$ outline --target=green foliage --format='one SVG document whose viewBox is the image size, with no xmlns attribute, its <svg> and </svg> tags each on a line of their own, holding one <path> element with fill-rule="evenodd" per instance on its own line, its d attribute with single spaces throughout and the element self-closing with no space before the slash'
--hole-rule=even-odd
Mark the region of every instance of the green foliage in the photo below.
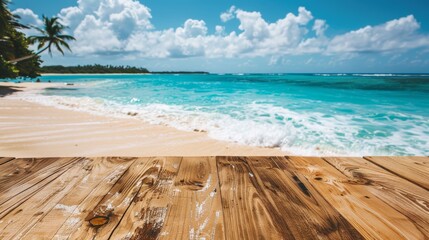
<svg viewBox="0 0 429 240">
<path fill-rule="evenodd" d="M 13 19 L 12 13 L 8 10 L 7 5 L 8 2 L 5 0 L 0 0 L 0 35 L 1 37 L 5 36 L 6 30 L 7 32 L 8 27 L 11 23 L 12 17 Z"/>
<path fill-rule="evenodd" d="M 70 47 L 66 41 L 76 40 L 73 36 L 68 35 L 64 35 L 63 32 L 67 27 L 58 22 L 59 18 L 57 17 L 48 18 L 43 15 L 44 29 L 36 28 L 42 35 L 38 36 L 32 36 L 28 39 L 33 43 L 38 43 L 38 50 L 40 51 L 35 54 L 39 54 L 47 49 L 52 57 L 52 47 L 55 46 L 58 51 L 64 55 L 64 51 L 62 50 L 62 46 L 71 51 Z"/>
<path fill-rule="evenodd" d="M 1 55 L 0 56 L 0 78 L 14 78 L 18 76 L 18 71 L 13 64 L 8 63 L 6 60 L 5 61 Z"/>
<path fill-rule="evenodd" d="M 39 56 L 35 56 L 31 58 L 14 64 L 19 72 L 18 76 L 34 78 L 39 76 L 38 71 L 40 71 L 40 65 L 42 62 Z M 14 56 L 25 56 L 32 55 L 35 53 L 28 49 L 29 45 L 28 40 L 23 33 L 16 31 L 13 37 L 13 52 Z"/>
<path fill-rule="evenodd" d="M 34 55 L 34 52 L 28 49 L 29 45 L 29 41 L 24 34 L 18 31 L 17 29 L 28 28 L 18 23 L 19 17 L 13 15 L 7 7 L 8 0 L 0 0 L 0 78 L 13 78 L 18 76 L 29 77 L 33 78 L 38 76 L 38 72 L 40 68 L 41 61 L 39 56 L 14 64 L 9 63 L 10 60 L 29 55 Z"/>
<path fill-rule="evenodd" d="M 74 66 L 63 66 L 59 65 L 53 66 L 43 66 L 41 70 L 41 73 L 149 73 L 149 72 L 146 68 L 142 68 L 127 66 L 117 66 L 107 65 L 103 66 L 103 65 L 96 64 L 94 65 L 86 65 L 80 66 L 82 65 Z"/>
</svg>

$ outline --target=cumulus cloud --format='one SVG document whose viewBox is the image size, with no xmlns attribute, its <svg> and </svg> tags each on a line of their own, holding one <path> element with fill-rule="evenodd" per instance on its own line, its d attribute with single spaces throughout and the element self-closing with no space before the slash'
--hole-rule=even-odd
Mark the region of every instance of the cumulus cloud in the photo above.
<svg viewBox="0 0 429 240">
<path fill-rule="evenodd" d="M 201 20 L 188 19 L 184 24 L 184 26 L 182 27 L 177 28 L 176 31 L 177 35 L 182 37 L 189 38 L 194 38 L 199 36 L 203 36 L 207 34 L 207 28 L 205 22 Z"/>
<path fill-rule="evenodd" d="M 269 37 L 270 33 L 268 27 L 268 23 L 264 20 L 259 12 L 248 12 L 241 10 L 237 10 L 236 15 L 240 22 L 239 29 L 243 31 L 242 34 L 245 37 L 250 40 L 261 40 L 265 38 Z"/>
<path fill-rule="evenodd" d="M 14 15 L 18 15 L 20 18 L 19 22 L 27 26 L 31 26 L 38 27 L 42 26 L 43 23 L 37 14 L 35 14 L 31 9 L 27 9 L 19 8 L 12 12 Z M 39 34 L 37 33 L 39 32 L 34 29 L 21 29 L 19 30 L 28 35 L 32 35 Z"/>
<path fill-rule="evenodd" d="M 224 34 L 225 30 L 225 27 L 223 26 L 217 25 L 216 24 L 215 29 L 216 34 L 220 35 Z"/>
<path fill-rule="evenodd" d="M 360 53 L 379 52 L 383 52 L 397 50 L 405 50 L 429 46 L 429 36 L 419 34 L 418 32 L 420 25 L 416 20 L 413 15 L 409 15 L 409 16 L 393 20 L 377 26 L 369 26 L 334 37 L 328 47 L 328 52 L 334 53 L 343 52 Z"/>
<path fill-rule="evenodd" d="M 78 26 L 75 30 L 74 33 L 75 38 L 79 39 L 74 47 L 75 50 L 79 52 L 92 52 L 96 51 L 97 53 L 106 54 L 122 51 L 121 44 L 120 40 L 116 37 L 114 32 L 99 19 L 92 15 L 87 15 Z"/>
<path fill-rule="evenodd" d="M 327 25 L 325 20 L 317 19 L 316 19 L 312 28 L 312 30 L 314 30 L 317 36 L 323 36 L 324 34 L 324 33 L 328 27 L 328 25 Z"/>
<path fill-rule="evenodd" d="M 96 12 L 96 15 L 99 19 L 102 22 L 109 25 L 109 26 L 116 34 L 120 39 L 125 39 L 129 37 L 132 33 L 136 31 L 140 31 L 153 28 L 150 22 L 151 15 L 148 8 L 137 1 L 129 0 L 105 0 L 100 2 L 100 6 Z"/>
<path fill-rule="evenodd" d="M 67 7 L 69 8 L 65 8 L 61 9 L 60 13 L 58 14 L 61 18 L 62 23 L 69 27 L 71 29 L 75 29 L 81 22 L 84 18 L 85 16 L 81 8 L 77 7 Z"/>
<path fill-rule="evenodd" d="M 429 36 L 419 33 L 420 25 L 412 15 L 390 21 L 380 25 L 366 27 L 336 36 L 329 37 L 326 32 L 328 28 L 327 21 L 320 19 L 315 19 L 311 12 L 304 7 L 299 7 L 296 13 L 287 13 L 284 17 L 272 22 L 267 21 L 259 11 L 248 11 L 232 6 L 225 12 L 220 15 L 221 22 L 226 22 L 236 18 L 239 27 L 235 31 L 227 32 L 224 25 L 216 25 L 212 34 L 204 21 L 200 19 L 187 19 L 182 25 L 175 28 L 156 30 L 150 21 L 152 17 L 150 9 L 136 0 L 78 0 L 77 5 L 62 9 L 59 14 L 64 24 L 70 26 L 69 32 L 76 37 L 78 41 L 71 43 L 74 54 L 81 55 L 94 54 L 98 55 L 119 54 L 129 57 L 162 58 L 179 58 L 201 56 L 209 58 L 262 57 L 270 57 L 273 63 L 288 55 L 317 54 L 357 54 L 369 52 L 380 52 L 412 49 L 429 46 Z M 17 12 L 37 24 L 38 17 L 30 11 L 23 9 Z"/>
<path fill-rule="evenodd" d="M 71 31 L 78 40 L 71 45 L 75 49 L 77 54 L 95 53 L 96 54 L 121 53 L 124 49 L 132 34 L 143 32 L 153 28 L 150 20 L 151 18 L 150 9 L 145 6 L 138 1 L 134 0 L 79 0 L 77 6 L 70 7 L 62 9 L 59 14 L 64 24 L 70 27 Z"/>
<path fill-rule="evenodd" d="M 34 13 L 31 9 L 27 9 L 19 8 L 15 10 L 12 13 L 17 15 L 20 16 L 20 22 L 26 25 L 39 26 L 43 24 L 43 23 L 39 18 L 39 16 Z"/>
<path fill-rule="evenodd" d="M 236 7 L 235 6 L 231 6 L 228 11 L 224 12 L 220 15 L 220 20 L 221 18 L 222 22 L 226 22 L 234 18 L 234 13 L 236 9 Z"/>
</svg>

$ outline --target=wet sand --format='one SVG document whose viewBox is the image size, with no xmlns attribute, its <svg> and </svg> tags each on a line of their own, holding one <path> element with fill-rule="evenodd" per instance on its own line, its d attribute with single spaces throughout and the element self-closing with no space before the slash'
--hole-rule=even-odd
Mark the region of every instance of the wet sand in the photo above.
<svg viewBox="0 0 429 240">
<path fill-rule="evenodd" d="M 245 146 L 232 143 L 214 140 L 208 137 L 206 133 L 181 131 L 167 126 L 153 125 L 131 117 L 126 119 L 92 115 L 88 113 L 61 109 L 30 102 L 14 97 L 15 91 L 30 91 L 42 88 L 59 86 L 59 83 L 0 83 L 0 88 L 2 92 L 0 99 L 0 157 L 56 157 L 79 156 L 213 156 L 230 155 L 234 156 L 245 155 L 249 156 L 274 155 L 282 155 L 286 154 L 278 149 Z"/>
</svg>

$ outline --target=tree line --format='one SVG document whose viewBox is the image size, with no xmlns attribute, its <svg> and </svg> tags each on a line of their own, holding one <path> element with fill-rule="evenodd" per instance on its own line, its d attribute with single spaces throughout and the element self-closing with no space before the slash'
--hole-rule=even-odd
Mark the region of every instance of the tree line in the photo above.
<svg viewBox="0 0 429 240">
<path fill-rule="evenodd" d="M 125 66 L 102 65 L 98 64 L 91 65 L 87 65 L 67 66 L 57 65 L 45 66 L 41 67 L 40 72 L 41 73 L 76 74 L 82 73 L 93 74 L 125 73 L 134 74 L 146 73 L 159 74 L 209 74 L 209 72 L 199 71 L 150 71 L 146 68 L 139 67 Z"/>
<path fill-rule="evenodd" d="M 40 69 L 40 73 L 65 73 L 63 74 L 70 73 L 70 74 L 77 73 L 150 73 L 146 68 L 127 66 L 119 66 L 105 65 L 95 64 L 93 65 L 89 65 L 67 66 L 56 65 L 52 66 L 44 66 Z"/>
</svg>

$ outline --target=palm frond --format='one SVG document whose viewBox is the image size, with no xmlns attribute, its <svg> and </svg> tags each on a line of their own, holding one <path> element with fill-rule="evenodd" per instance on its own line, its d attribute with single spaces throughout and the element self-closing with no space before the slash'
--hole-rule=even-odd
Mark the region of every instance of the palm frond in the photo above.
<svg viewBox="0 0 429 240">
<path fill-rule="evenodd" d="M 32 28 L 45 35 L 46 34 L 45 30 L 42 29 L 36 26 L 31 26 Z"/>
<path fill-rule="evenodd" d="M 59 44 L 65 47 L 71 52 L 72 52 L 72 51 L 68 43 L 62 40 L 61 40 L 57 42 L 59 43 Z"/>
<path fill-rule="evenodd" d="M 69 44 L 65 41 L 77 40 L 72 36 L 63 34 L 63 32 L 67 27 L 59 22 L 60 18 L 56 17 L 49 18 L 45 16 L 42 16 L 44 24 L 43 29 L 34 27 L 43 35 L 39 36 L 32 36 L 28 39 L 33 44 L 37 42 L 38 44 L 38 50 L 43 49 L 36 54 L 38 54 L 48 49 L 49 54 L 52 56 L 52 45 L 54 45 L 56 49 L 64 55 L 64 50 L 63 52 L 62 46 L 71 51 Z"/>
<path fill-rule="evenodd" d="M 57 35 L 58 38 L 65 40 L 76 40 L 73 36 L 67 35 Z"/>
<path fill-rule="evenodd" d="M 63 56 L 64 54 L 64 52 L 61 48 L 59 44 L 59 42 L 54 42 L 54 44 L 56 47 L 58 51 L 62 53 Z"/>
<path fill-rule="evenodd" d="M 14 28 L 29 29 L 30 27 L 25 25 L 18 22 L 19 18 L 20 19 L 22 18 L 18 15 L 14 14 L 12 16 L 12 20 L 11 22 L 12 26 L 16 27 Z"/>
</svg>

